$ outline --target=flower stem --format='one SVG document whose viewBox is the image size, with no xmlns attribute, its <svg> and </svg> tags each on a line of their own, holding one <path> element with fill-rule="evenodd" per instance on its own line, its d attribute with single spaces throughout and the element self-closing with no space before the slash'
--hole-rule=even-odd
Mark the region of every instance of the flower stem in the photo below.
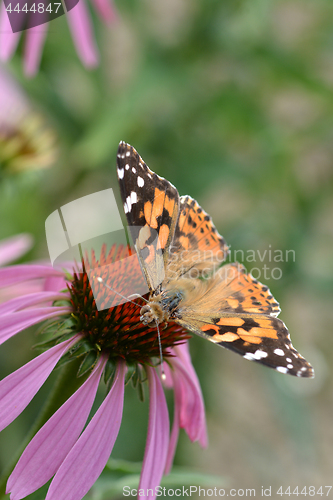
<svg viewBox="0 0 333 500">
<path fill-rule="evenodd" d="M 20 456 L 23 452 L 25 448 L 34 436 L 45 423 L 78 388 L 85 381 L 89 374 L 89 373 L 79 378 L 77 376 L 78 369 L 82 359 L 76 359 L 71 362 L 67 363 L 60 368 L 60 373 L 52 391 L 51 391 L 48 399 L 45 403 L 40 413 L 26 438 L 23 442 L 22 445 L 14 457 L 13 461 L 4 471 L 0 478 L 0 500 L 4 500 L 10 498 L 5 493 L 7 481 L 15 466 Z"/>
</svg>

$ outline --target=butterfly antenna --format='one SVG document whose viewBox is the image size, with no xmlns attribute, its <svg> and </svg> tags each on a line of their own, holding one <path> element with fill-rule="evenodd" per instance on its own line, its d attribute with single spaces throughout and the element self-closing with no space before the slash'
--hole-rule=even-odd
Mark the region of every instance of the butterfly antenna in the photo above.
<svg viewBox="0 0 333 500">
<path fill-rule="evenodd" d="M 155 320 L 158 334 L 158 339 L 160 356 L 161 370 L 161 378 L 162 380 L 166 380 L 166 375 L 164 371 L 163 364 L 163 359 L 161 342 L 160 335 L 159 325 L 157 321 L 158 320 Z"/>
<path fill-rule="evenodd" d="M 141 307 L 141 305 L 131 300 L 127 297 L 118 292 L 111 287 L 107 284 L 104 281 L 101 277 L 96 277 L 97 281 L 101 283 L 103 283 L 104 286 L 112 291 L 121 297 L 125 299 L 125 300 L 130 302 L 134 304 L 139 307 Z M 139 295 L 138 297 L 140 297 Z"/>
<path fill-rule="evenodd" d="M 163 366 L 163 359 L 161 342 L 159 326 L 158 322 L 156 320 L 156 324 L 158 335 L 158 340 L 160 357 L 161 369 L 161 379 L 166 381 L 166 377 Z M 138 304 L 115 290 L 107 284 L 104 281 L 101 277 L 96 277 L 97 281 L 101 283 L 103 283 L 104 286 L 123 298 L 127 301 L 128 301 L 134 304 L 140 308 L 140 304 Z M 141 298 L 147 302 L 149 302 L 148 301 L 139 295 L 135 294 L 131 295 L 131 296 L 135 295 Z"/>
</svg>

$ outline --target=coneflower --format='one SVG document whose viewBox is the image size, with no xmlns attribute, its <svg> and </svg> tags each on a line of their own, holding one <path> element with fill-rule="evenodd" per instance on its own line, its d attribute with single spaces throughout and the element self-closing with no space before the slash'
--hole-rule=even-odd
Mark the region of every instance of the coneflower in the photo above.
<svg viewBox="0 0 333 500">
<path fill-rule="evenodd" d="M 80 0 L 66 15 L 75 47 L 79 57 L 84 65 L 88 68 L 92 68 L 97 66 L 99 61 L 99 55 L 94 35 L 89 11 L 85 0 Z M 38 71 L 45 41 L 49 22 L 45 22 L 42 26 L 38 25 L 25 30 L 25 35 L 23 62 L 25 74 L 30 77 L 35 75 Z M 0 10 L 0 61 L 6 62 L 12 57 L 15 52 L 21 36 L 21 31 L 13 32 L 4 1 Z M 102 21 L 108 23 L 112 22 L 116 17 L 115 9 L 110 0 L 93 0 L 93 4 Z"/>
<path fill-rule="evenodd" d="M 4 172 L 21 172 L 27 170 L 33 170 L 50 167 L 54 164 L 58 154 L 55 134 L 40 114 L 36 112 L 21 88 L 12 75 L 0 66 L 0 175 Z M 3 34 L 0 27 L 0 39 Z"/>
<path fill-rule="evenodd" d="M 188 352 L 186 331 L 172 322 L 160 329 L 160 342 L 163 359 L 165 380 L 161 381 L 160 350 L 156 328 L 144 326 L 140 321 L 140 311 L 145 299 L 139 297 L 120 304 L 117 295 L 127 296 L 133 285 L 143 279 L 137 258 L 126 259 L 132 253 L 126 246 L 114 247 L 107 253 L 104 245 L 98 260 L 93 255 L 82 262 L 82 268 L 66 273 L 45 265 L 31 264 L 0 269 L 0 286 L 6 286 L 34 278 L 45 281 L 47 290 L 15 298 L 0 305 L 1 324 L 0 329 L 0 343 L 29 326 L 47 320 L 42 330 L 48 340 L 44 345 L 47 350 L 0 382 L 0 430 L 7 426 L 23 411 L 60 360 L 67 361 L 82 358 L 78 374 L 85 380 L 79 388 L 49 419 L 29 443 L 8 480 L 7 487 L 11 500 L 19 500 L 38 489 L 54 476 L 47 494 L 46 500 L 80 500 L 92 486 L 101 473 L 110 455 L 121 424 L 125 385 L 130 379 L 141 395 L 146 381 L 149 388 L 149 417 L 147 439 L 139 487 L 140 497 L 147 498 L 146 490 L 156 488 L 160 483 L 163 473 L 169 473 L 172 464 L 180 428 L 184 428 L 191 440 L 198 441 L 204 447 L 207 443 L 205 415 L 200 386 Z M 108 390 L 105 399 L 83 432 L 102 375 Z M 174 390 L 175 404 L 172 430 L 170 435 L 169 418 L 163 385 Z M 108 308 L 96 307 L 96 300 Z"/>
</svg>

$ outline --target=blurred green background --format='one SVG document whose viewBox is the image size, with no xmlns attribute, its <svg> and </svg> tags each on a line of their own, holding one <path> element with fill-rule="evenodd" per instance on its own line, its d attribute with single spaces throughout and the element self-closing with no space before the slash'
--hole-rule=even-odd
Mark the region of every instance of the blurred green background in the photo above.
<svg viewBox="0 0 333 500">
<path fill-rule="evenodd" d="M 227 478 L 229 487 L 240 488 L 272 488 L 272 498 L 277 488 L 329 485 L 333 477 L 333 393 L 332 389 L 333 259 L 333 5 L 331 0 L 245 0 L 119 0 L 115 4 L 119 18 L 108 29 L 92 14 L 102 61 L 96 71 L 87 71 L 78 60 L 64 17 L 51 22 L 38 76 L 28 81 L 22 74 L 20 48 L 9 66 L 34 107 L 57 137 L 58 160 L 50 169 L 12 173 L 9 167 L 1 169 L 0 200 L 0 239 L 23 232 L 32 233 L 36 245 L 22 261 L 48 257 L 43 224 L 48 215 L 66 202 L 110 186 L 117 190 L 115 163 L 118 142 L 123 139 L 134 146 L 152 169 L 176 185 L 180 193 L 196 197 L 233 250 L 256 251 L 256 262 L 244 262 L 248 270 L 266 265 L 270 271 L 260 277 L 281 304 L 281 317 L 288 326 L 295 347 L 313 364 L 317 376 L 312 380 L 300 380 L 274 372 L 194 337 L 190 342 L 193 361 L 201 382 L 207 411 L 209 447 L 203 451 L 182 433 L 174 464 Z M 142 460 L 146 435 L 148 406 L 139 402 L 133 390 L 127 390 L 123 424 L 112 457 L 138 461 Z M 0 464 L 3 468 L 26 434 L 55 379 L 53 375 L 28 408 L 0 437 Z M 0 350 L 0 376 L 4 376 L 30 359 L 35 330 L 31 329 L 8 341 Z M 268 250 L 295 250 L 295 259 L 276 263 L 269 258 Z M 280 279 L 274 279 L 271 272 L 277 266 L 283 271 Z M 262 263 L 257 252 L 268 251 Z"/>
</svg>

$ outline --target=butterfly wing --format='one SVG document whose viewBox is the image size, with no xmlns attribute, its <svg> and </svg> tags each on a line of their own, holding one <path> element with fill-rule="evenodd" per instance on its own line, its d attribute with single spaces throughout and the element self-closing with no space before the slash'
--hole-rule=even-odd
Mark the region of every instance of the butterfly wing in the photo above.
<svg viewBox="0 0 333 500">
<path fill-rule="evenodd" d="M 192 332 L 241 355 L 246 359 L 253 360 L 273 368 L 280 372 L 303 377 L 314 377 L 313 368 L 297 351 L 292 345 L 288 330 L 282 321 L 276 317 L 280 311 L 279 306 L 267 287 L 263 285 L 246 272 L 244 267 L 236 263 L 226 265 L 219 269 L 216 275 L 206 283 L 197 285 L 197 294 L 193 290 L 188 295 L 177 312 L 178 316 L 175 321 Z"/>
<path fill-rule="evenodd" d="M 222 263 L 227 257 L 229 250 L 224 238 L 219 234 L 214 225 L 211 218 L 200 206 L 194 199 L 189 196 L 181 196 L 180 200 L 179 217 L 176 226 L 173 240 L 171 246 L 170 258 L 168 263 L 166 280 L 164 286 L 169 281 L 188 275 L 193 278 L 201 276 L 208 277 L 216 267 Z"/>
<path fill-rule="evenodd" d="M 180 197 L 180 206 L 179 215 L 172 245 L 173 252 L 192 251 L 199 251 L 203 256 L 205 255 L 210 258 L 213 258 L 219 262 L 223 262 L 228 254 L 228 248 L 224 239 L 218 232 L 215 227 L 210 216 L 206 213 L 194 199 L 187 195 Z"/>
<path fill-rule="evenodd" d="M 169 182 L 152 172 L 143 161 L 134 148 L 122 141 L 119 146 L 117 157 L 118 177 L 123 204 L 130 230 L 150 291 L 156 294 L 163 288 L 165 292 L 173 292 L 177 289 L 183 292 L 184 296 L 172 319 L 190 331 L 242 355 L 245 359 L 250 359 L 274 368 L 278 371 L 302 377 L 314 377 L 312 366 L 292 347 L 288 330 L 282 321 L 276 317 L 280 311 L 279 306 L 267 288 L 247 274 L 244 267 L 237 264 L 228 264 L 216 269 L 228 254 L 228 248 L 224 240 L 218 233 L 209 215 L 189 196 L 179 197 L 177 189 Z M 204 281 L 195 278 L 205 275 L 204 270 L 214 274 Z M 200 274 L 191 275 L 192 270 Z"/>
<path fill-rule="evenodd" d="M 118 148 L 117 159 L 117 171 L 121 195 L 131 235 L 150 291 L 158 289 L 164 278 L 166 264 L 169 260 L 169 249 L 174 233 L 179 211 L 179 195 L 177 190 L 170 182 L 151 171 L 133 147 L 121 141 Z"/>
</svg>

